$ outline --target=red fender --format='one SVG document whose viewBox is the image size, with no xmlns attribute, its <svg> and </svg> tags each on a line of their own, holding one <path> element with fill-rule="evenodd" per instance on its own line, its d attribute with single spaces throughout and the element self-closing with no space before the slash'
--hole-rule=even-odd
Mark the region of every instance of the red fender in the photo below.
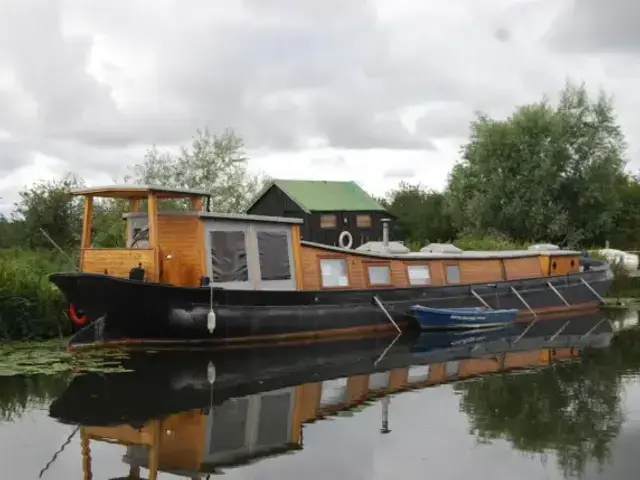
<svg viewBox="0 0 640 480">
<path fill-rule="evenodd" d="M 74 306 L 71 302 L 69 305 L 69 309 L 70 317 L 73 322 L 78 325 L 83 325 L 85 324 L 87 320 L 85 315 L 81 316 L 78 316 Z"/>
</svg>

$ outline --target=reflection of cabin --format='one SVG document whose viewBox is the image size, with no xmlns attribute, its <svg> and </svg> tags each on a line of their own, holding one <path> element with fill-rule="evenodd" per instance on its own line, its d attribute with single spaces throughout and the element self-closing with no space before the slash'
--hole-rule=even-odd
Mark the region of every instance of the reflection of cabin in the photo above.
<svg viewBox="0 0 640 480">
<path fill-rule="evenodd" d="M 275 180 L 268 185 L 253 201 L 247 209 L 248 214 L 303 218 L 304 222 L 302 229 L 302 239 L 328 245 L 338 246 L 341 232 L 346 231 L 351 233 L 353 240 L 352 249 L 370 241 L 381 241 L 383 236 L 382 223 L 383 218 L 395 219 L 392 215 L 385 211 L 385 208 L 354 182 L 286 180 Z"/>
<path fill-rule="evenodd" d="M 368 398 L 385 396 L 399 391 L 421 388 L 496 372 L 545 366 L 553 362 L 576 358 L 581 351 L 578 347 L 559 347 L 486 355 L 453 361 L 398 368 L 392 370 L 309 383 L 287 388 L 230 399 L 210 410 L 191 410 L 171 415 L 161 420 L 151 420 L 138 430 L 126 425 L 111 427 L 81 427 L 81 434 L 84 480 L 92 479 L 90 440 L 122 444 L 128 448 L 122 460 L 129 465 L 129 479 L 140 479 L 141 467 L 149 470 L 148 480 L 156 480 L 158 470 L 193 479 L 216 472 L 219 467 L 239 465 L 256 459 L 302 448 L 302 425 L 309 423 L 363 403 Z M 382 410 L 382 433 L 389 432 L 387 414 L 388 403 L 384 403 Z"/>
</svg>

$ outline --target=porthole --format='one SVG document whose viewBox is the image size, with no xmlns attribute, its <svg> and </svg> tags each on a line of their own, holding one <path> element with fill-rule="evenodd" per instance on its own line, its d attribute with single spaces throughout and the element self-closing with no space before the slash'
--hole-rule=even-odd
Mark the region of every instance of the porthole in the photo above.
<svg viewBox="0 0 640 480">
<path fill-rule="evenodd" d="M 552 264 L 552 269 L 555 270 L 556 270 L 557 266 L 557 265 L 556 261 L 553 261 Z"/>
<path fill-rule="evenodd" d="M 570 266 L 573 267 L 575 266 L 575 260 L 572 259 L 570 262 Z"/>
</svg>

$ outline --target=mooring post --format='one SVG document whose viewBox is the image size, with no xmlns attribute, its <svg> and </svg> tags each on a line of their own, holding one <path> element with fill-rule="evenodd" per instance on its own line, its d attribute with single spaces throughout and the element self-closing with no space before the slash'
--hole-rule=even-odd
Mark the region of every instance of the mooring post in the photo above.
<svg viewBox="0 0 640 480">
<path fill-rule="evenodd" d="M 580 277 L 580 281 L 600 300 L 600 302 L 604 303 L 604 300 L 592 286 L 582 277 Z"/>
<path fill-rule="evenodd" d="M 472 288 L 470 290 L 472 294 L 473 295 L 487 308 L 491 309 L 490 305 Z"/>
<path fill-rule="evenodd" d="M 514 287 L 512 284 L 510 287 L 511 290 L 532 314 L 535 318 L 537 315 L 529 305 Z"/>
<path fill-rule="evenodd" d="M 569 303 L 551 283 L 550 281 L 547 281 L 547 284 L 552 290 L 563 302 L 567 307 L 571 307 L 571 305 Z"/>
</svg>

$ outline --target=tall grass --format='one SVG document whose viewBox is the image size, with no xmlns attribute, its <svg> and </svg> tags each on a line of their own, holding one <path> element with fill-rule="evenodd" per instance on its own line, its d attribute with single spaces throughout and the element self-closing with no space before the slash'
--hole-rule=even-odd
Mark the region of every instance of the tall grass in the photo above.
<svg viewBox="0 0 640 480">
<path fill-rule="evenodd" d="M 12 249 L 13 250 L 0 250 L 0 340 L 31 339 L 42 339 L 69 334 L 70 324 L 65 313 L 66 305 L 63 297 L 59 291 L 48 279 L 48 274 L 57 271 L 69 270 L 70 266 L 64 258 L 55 253 Z"/>
</svg>

